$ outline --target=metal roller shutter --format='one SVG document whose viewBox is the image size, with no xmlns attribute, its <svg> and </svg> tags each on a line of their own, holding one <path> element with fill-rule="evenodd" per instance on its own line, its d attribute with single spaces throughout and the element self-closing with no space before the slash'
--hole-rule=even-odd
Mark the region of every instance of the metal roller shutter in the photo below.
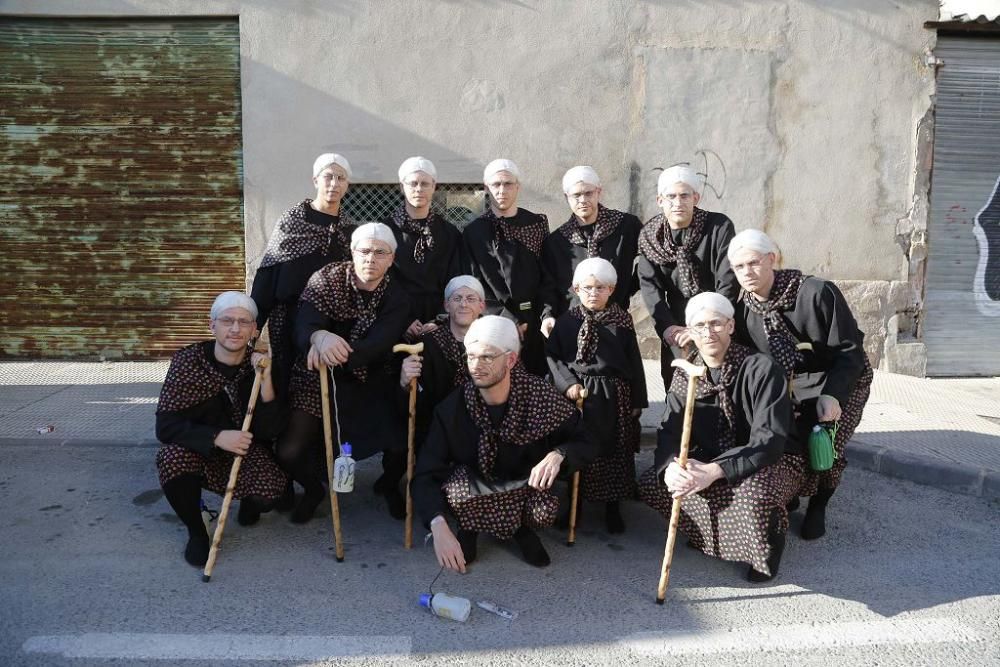
<svg viewBox="0 0 1000 667">
<path fill-rule="evenodd" d="M 996 191 L 1000 172 L 1000 38 L 996 36 L 941 36 L 934 54 L 944 62 L 938 71 L 928 259 L 923 337 L 927 352 L 927 374 L 931 376 L 955 376 L 1000 375 L 1000 192 Z"/>
<path fill-rule="evenodd" d="M 238 20 L 234 19 L 125 20 L 17 19 L 0 17 L 0 240 L 3 265 L 0 277 L 0 356 L 43 358 L 152 358 L 168 356 L 181 345 L 208 337 L 208 308 L 217 292 L 245 287 Z"/>
</svg>

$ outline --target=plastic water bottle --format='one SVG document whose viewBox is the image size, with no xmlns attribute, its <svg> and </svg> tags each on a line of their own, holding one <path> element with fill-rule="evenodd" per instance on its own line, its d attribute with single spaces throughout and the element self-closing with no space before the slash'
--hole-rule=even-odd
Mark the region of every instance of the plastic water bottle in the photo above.
<svg viewBox="0 0 1000 667">
<path fill-rule="evenodd" d="M 471 611 L 471 603 L 468 599 L 441 593 L 435 594 L 425 593 L 420 595 L 419 602 L 420 606 L 428 609 L 436 616 L 462 622 L 467 620 Z"/>
<path fill-rule="evenodd" d="M 333 490 L 339 493 L 343 493 L 352 492 L 354 487 L 355 467 L 355 462 L 352 456 L 352 446 L 348 443 L 344 443 L 341 447 L 341 452 L 334 462 Z"/>
</svg>

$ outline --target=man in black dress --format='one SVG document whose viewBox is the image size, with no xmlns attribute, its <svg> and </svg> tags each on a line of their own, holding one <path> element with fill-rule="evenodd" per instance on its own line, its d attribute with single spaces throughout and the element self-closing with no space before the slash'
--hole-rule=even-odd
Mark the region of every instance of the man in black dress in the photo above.
<svg viewBox="0 0 1000 667">
<path fill-rule="evenodd" d="M 487 211 L 463 229 L 463 244 L 472 274 L 480 280 L 485 290 L 486 313 L 506 317 L 517 325 L 522 345 L 520 359 L 527 370 L 538 375 L 545 375 L 544 339 L 539 328 L 543 304 L 540 296 L 543 284 L 542 245 L 549 232 L 547 217 L 520 207 L 517 203 L 522 173 L 512 160 L 498 159 L 489 163 L 484 171 L 484 183 L 491 194 Z"/>
<path fill-rule="evenodd" d="M 499 316 L 484 316 L 471 325 L 465 339 L 471 381 L 454 391 L 436 409 L 428 437 L 418 458 L 412 489 L 416 511 L 433 533 L 436 558 L 443 567 L 462 572 L 476 558 L 478 533 L 485 530 L 503 541 L 513 537 L 527 562 L 541 568 L 551 561 L 534 529 L 554 523 L 559 502 L 550 489 L 559 472 L 570 473 L 587 465 L 596 454 L 596 446 L 584 428 L 579 411 L 551 385 L 517 366 L 517 352 L 521 344 L 514 323 Z M 457 540 L 443 515 L 449 510 L 455 515 L 459 528 Z"/>
</svg>

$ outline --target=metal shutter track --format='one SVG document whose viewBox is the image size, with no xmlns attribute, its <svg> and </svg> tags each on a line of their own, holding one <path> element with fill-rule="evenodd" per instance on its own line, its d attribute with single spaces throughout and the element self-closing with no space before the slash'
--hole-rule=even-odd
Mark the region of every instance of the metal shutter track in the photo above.
<svg viewBox="0 0 1000 667">
<path fill-rule="evenodd" d="M 182 345 L 208 337 L 208 309 L 217 292 L 245 287 L 238 23 L 235 19 L 147 20 L 0 19 L 0 193 L 0 356 L 43 358 L 165 358 Z"/>
</svg>

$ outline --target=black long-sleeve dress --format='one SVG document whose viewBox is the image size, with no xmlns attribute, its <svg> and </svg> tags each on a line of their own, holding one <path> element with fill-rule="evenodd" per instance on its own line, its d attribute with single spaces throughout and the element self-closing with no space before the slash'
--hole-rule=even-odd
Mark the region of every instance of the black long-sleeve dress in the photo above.
<svg viewBox="0 0 1000 667">
<path fill-rule="evenodd" d="M 712 291 L 720 293 L 735 304 L 740 288 L 727 256 L 729 244 L 734 235 L 734 224 L 723 214 L 695 209 L 695 218 L 688 227 L 676 230 L 670 228 L 662 214 L 650 219 L 643 228 L 640 236 L 637 272 L 642 299 L 653 320 L 655 330 L 661 342 L 661 372 L 665 387 L 669 387 L 673 371 L 670 363 L 675 356 L 663 340 L 664 332 L 671 326 L 685 326 L 685 309 L 690 298 L 698 293 Z"/>
<path fill-rule="evenodd" d="M 648 405 L 643 365 L 631 317 L 615 304 L 611 304 L 610 310 L 592 325 L 593 331 L 584 332 L 584 337 L 596 335 L 596 343 L 585 343 L 586 351 L 581 355 L 579 343 L 587 315 L 579 305 L 558 318 L 546 345 L 549 369 L 556 389 L 564 395 L 569 387 L 580 384 L 589 392 L 583 404 L 584 423 L 599 445 L 599 456 L 581 475 L 581 492 L 587 501 L 616 502 L 631 496 L 635 479 L 634 456 L 638 450 L 640 431 L 638 418 L 631 415 L 633 409 L 642 409 Z"/>
<path fill-rule="evenodd" d="M 542 293 L 543 286 L 542 245 L 549 231 L 547 218 L 520 207 L 515 215 L 507 218 L 499 218 L 491 211 L 468 224 L 462 232 L 464 250 L 471 272 L 483 285 L 486 301 L 486 314 L 503 316 L 519 325 L 527 324 L 520 357 L 527 370 L 538 375 L 545 375 L 544 340 L 539 328 L 543 306 Z"/>
<path fill-rule="evenodd" d="M 717 463 L 725 476 L 700 492 L 683 498 L 679 528 L 690 538 L 692 545 L 707 554 L 734 561 L 748 562 L 759 572 L 770 574 L 766 561 L 770 553 L 769 531 L 776 518 L 779 532 L 788 530 L 786 503 L 796 496 L 805 480 L 808 466 L 800 443 L 792 437 L 792 415 L 783 372 L 769 357 L 733 342 L 720 368 L 708 370 L 708 376 L 698 380 L 689 455 L 692 460 Z M 664 420 L 660 428 L 653 466 L 640 478 L 639 487 L 641 499 L 669 519 L 673 501 L 663 479 L 664 471 L 680 450 L 688 377 L 679 369 L 667 394 Z"/>
<path fill-rule="evenodd" d="M 409 323 L 416 319 L 426 323 L 434 320 L 437 315 L 443 313 L 444 289 L 449 280 L 456 275 L 461 275 L 465 264 L 460 231 L 455 227 L 433 212 L 425 220 L 412 220 L 402 209 L 383 221 L 392 230 L 397 242 L 394 262 L 390 272 L 398 286 L 407 296 L 409 307 Z"/>
<path fill-rule="evenodd" d="M 257 328 L 261 329 L 268 323 L 269 340 L 272 350 L 272 376 L 277 392 L 283 397 L 287 392 L 291 366 L 296 356 L 293 331 L 299 298 L 309 279 L 314 273 L 329 263 L 350 260 L 350 236 L 357 225 L 345 216 L 332 216 L 312 208 L 310 199 L 305 199 L 285 212 L 276 225 L 254 278 L 250 294 L 258 308 Z"/>
<path fill-rule="evenodd" d="M 542 318 L 557 317 L 579 303 L 579 298 L 571 291 L 573 275 L 580 262 L 591 257 L 600 257 L 609 261 L 616 268 L 618 283 L 610 301 L 628 310 L 630 297 L 638 290 L 638 280 L 635 274 L 635 260 L 638 253 L 638 237 L 643 224 L 634 215 L 599 206 L 598 221 L 589 225 L 580 225 L 575 215 L 548 236 L 543 244 L 542 260 L 545 271 L 544 302 Z"/>
<path fill-rule="evenodd" d="M 201 477 L 203 487 L 221 495 L 225 492 L 234 455 L 214 446 L 214 440 L 221 430 L 241 430 L 255 378 L 249 353 L 239 366 L 227 366 L 214 357 L 215 340 L 189 345 L 175 353 L 161 391 L 156 417 L 156 437 L 164 445 L 158 450 L 156 462 L 161 485 L 166 484 L 179 475 L 191 474 Z M 287 479 L 271 455 L 271 443 L 283 429 L 287 416 L 281 398 L 270 401 L 258 398 L 250 428 L 254 438 L 242 465 L 235 493 L 236 499 L 251 495 L 270 500 L 281 496 Z"/>
<path fill-rule="evenodd" d="M 778 270 L 767 302 L 750 301 L 754 296 L 745 295 L 736 306 L 736 335 L 738 339 L 773 358 L 781 367 L 790 384 L 797 437 L 804 441 L 817 421 L 816 405 L 820 394 L 836 398 L 842 410 L 834 443 L 837 457 L 831 470 L 811 476 L 810 485 L 803 490 L 803 495 L 815 495 L 817 490 L 836 488 L 846 465 L 845 448 L 859 423 L 870 392 L 873 372 L 863 347 L 864 333 L 860 330 L 845 298 L 834 283 L 812 276 L 806 276 L 795 270 Z"/>
<path fill-rule="evenodd" d="M 366 309 L 375 301 L 373 316 L 361 335 L 356 334 L 359 318 L 347 296 L 340 292 L 330 293 L 334 275 L 353 270 L 350 262 L 328 265 L 311 278 L 299 306 L 295 332 L 299 356 L 293 368 L 291 388 L 291 407 L 308 413 L 317 419 L 322 419 L 319 377 L 317 371 L 308 371 L 305 362 L 312 334 L 320 330 L 326 330 L 343 338 L 352 347 L 348 362 L 333 369 L 333 379 L 335 386 L 331 385 L 331 420 L 339 414 L 341 443 L 348 442 L 353 446 L 354 458 L 364 459 L 380 451 L 406 448 L 405 431 L 393 397 L 397 382 L 392 370 L 392 346 L 399 342 L 408 323 L 409 307 L 407 297 L 389 277 L 383 279 L 384 291 L 357 292 Z M 323 295 L 330 295 L 330 301 L 325 301 Z"/>
<path fill-rule="evenodd" d="M 447 321 L 442 321 L 435 330 L 421 335 L 420 341 L 424 343 L 420 376 L 417 385 L 415 432 L 415 445 L 418 451 L 426 439 L 434 409 L 456 388 L 468 380 L 469 376 L 465 359 L 465 347 L 463 342 L 454 338 Z M 408 414 L 409 387 L 399 387 L 397 393 L 401 414 Z M 399 366 L 401 366 L 402 355 L 398 356 Z"/>
<path fill-rule="evenodd" d="M 530 472 L 549 452 L 558 449 L 565 457 L 559 473 L 567 474 L 586 467 L 596 455 L 596 443 L 584 427 L 582 419 L 569 401 L 558 395 L 552 386 L 525 371 L 514 371 L 512 382 L 521 386 L 505 405 L 488 407 L 490 430 L 497 438 L 489 451 L 484 449 L 484 430 L 470 410 L 468 393 L 479 392 L 471 383 L 455 390 L 435 409 L 429 434 L 418 459 L 411 489 L 416 510 L 425 525 L 450 508 L 464 529 L 488 531 L 501 539 L 508 539 L 522 523 L 534 527 L 554 523 L 558 500 L 550 491 L 538 492 L 526 485 Z"/>
</svg>

